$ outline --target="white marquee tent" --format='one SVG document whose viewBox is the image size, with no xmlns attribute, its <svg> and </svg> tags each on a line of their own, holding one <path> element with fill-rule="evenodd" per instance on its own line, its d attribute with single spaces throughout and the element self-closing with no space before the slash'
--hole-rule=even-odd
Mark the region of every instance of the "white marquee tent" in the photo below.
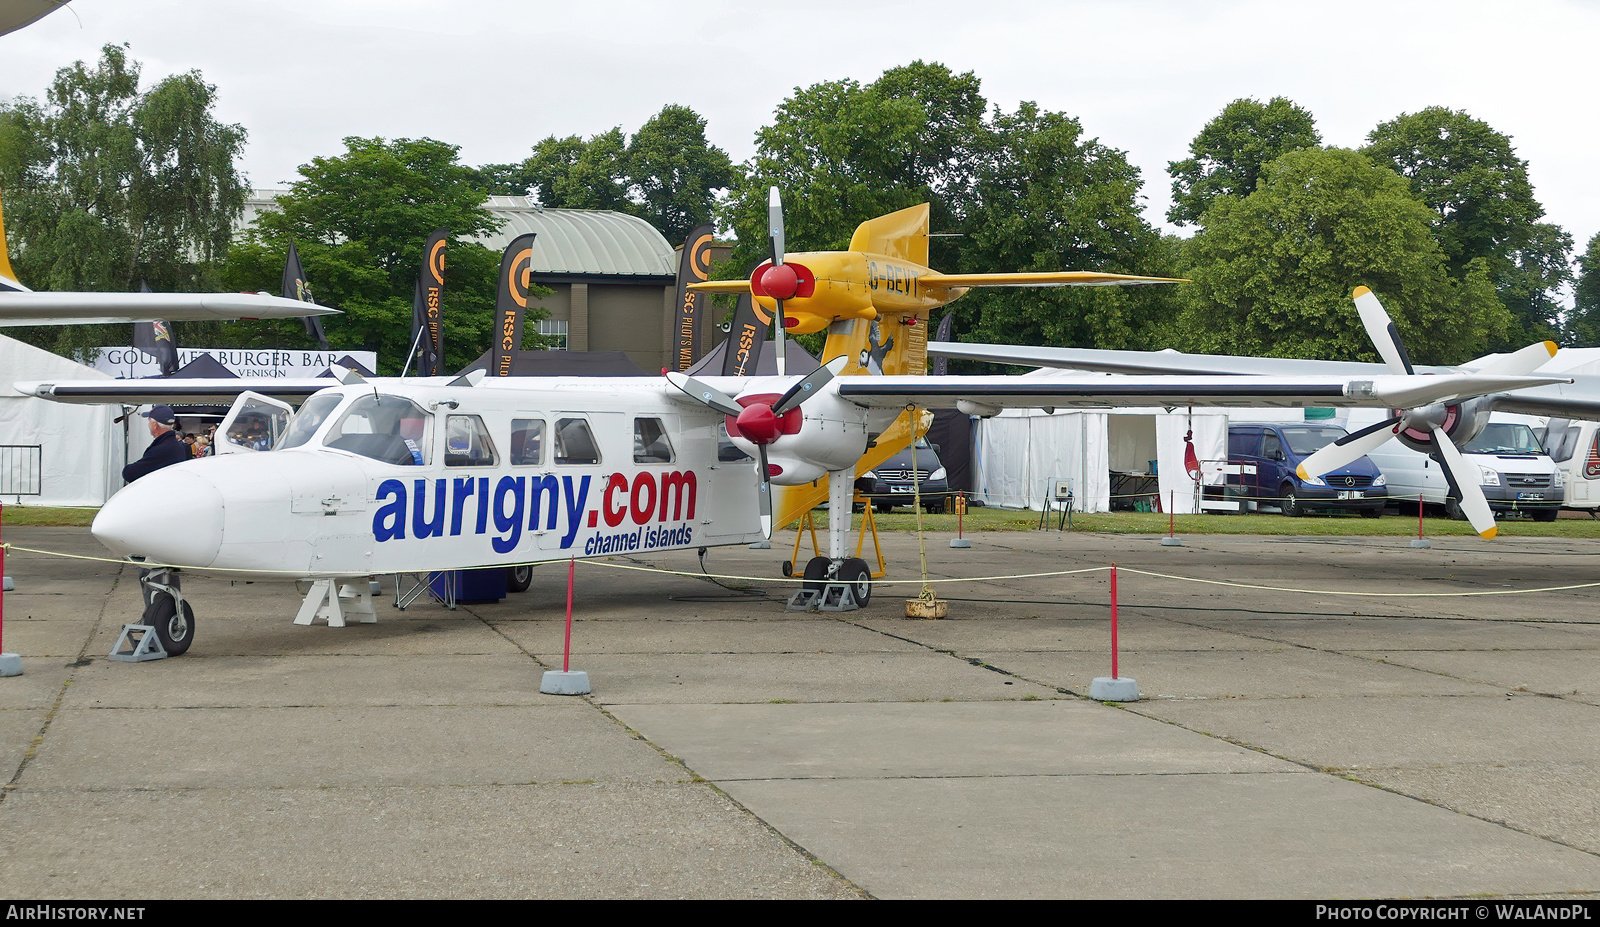
<svg viewBox="0 0 1600 927">
<path fill-rule="evenodd" d="M 121 410 L 117 406 L 61 404 L 17 393 L 12 382 L 65 379 L 111 379 L 104 374 L 18 341 L 0 335 L 0 504 L 87 506 L 103 504 L 122 484 L 121 469 L 125 461 L 125 428 L 113 421 Z"/>
</svg>

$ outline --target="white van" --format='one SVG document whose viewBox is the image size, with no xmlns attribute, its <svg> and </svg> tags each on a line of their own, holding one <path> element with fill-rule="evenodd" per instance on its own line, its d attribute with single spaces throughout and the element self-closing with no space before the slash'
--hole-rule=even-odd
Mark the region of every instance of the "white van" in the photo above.
<svg viewBox="0 0 1600 927">
<path fill-rule="evenodd" d="M 1480 486 L 1492 510 L 1498 512 L 1521 511 L 1540 521 L 1554 521 L 1565 499 L 1568 474 L 1547 455 L 1535 432 L 1542 421 L 1531 416 L 1494 412 L 1482 433 L 1460 449 L 1468 465 L 1477 467 L 1482 480 Z M 1428 504 L 1443 505 L 1451 518 L 1464 518 L 1458 500 L 1448 497 L 1448 481 L 1439 463 L 1427 455 L 1408 448 L 1396 439 L 1367 455 L 1382 472 L 1388 483 L 1388 497 L 1391 504 L 1421 499 Z M 1352 432 L 1389 417 L 1384 410 L 1352 409 L 1348 427 Z"/>
<path fill-rule="evenodd" d="M 1543 430 L 1541 440 L 1555 462 L 1565 472 L 1567 493 L 1563 507 L 1588 511 L 1593 515 L 1600 506 L 1600 423 L 1593 421 L 1573 421 L 1551 417 Z"/>
</svg>

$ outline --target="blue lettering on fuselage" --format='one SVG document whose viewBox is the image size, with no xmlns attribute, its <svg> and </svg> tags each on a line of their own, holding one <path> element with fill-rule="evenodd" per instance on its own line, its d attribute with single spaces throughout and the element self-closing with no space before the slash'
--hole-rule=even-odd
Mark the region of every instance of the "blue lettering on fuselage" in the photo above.
<svg viewBox="0 0 1600 927">
<path fill-rule="evenodd" d="M 590 493 L 593 475 L 536 474 L 381 481 L 376 492 L 377 509 L 372 522 L 373 539 L 379 543 L 408 538 L 424 539 L 469 534 L 488 537 L 494 553 L 507 554 L 517 549 L 526 533 L 562 530 L 558 548 L 571 549 L 582 529 L 598 529 L 603 509 L 606 528 L 590 537 L 584 547 L 586 553 L 688 545 L 694 534 L 689 524 L 666 525 L 693 521 L 697 504 L 697 479 L 694 471 L 644 472 L 632 475 L 612 474 L 604 494 L 597 493 L 592 511 Z M 632 527 L 620 524 L 631 519 Z"/>
</svg>

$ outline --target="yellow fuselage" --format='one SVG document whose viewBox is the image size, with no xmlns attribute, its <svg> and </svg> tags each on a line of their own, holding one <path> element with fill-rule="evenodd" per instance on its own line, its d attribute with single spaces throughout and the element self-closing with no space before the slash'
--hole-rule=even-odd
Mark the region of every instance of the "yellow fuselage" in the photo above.
<svg viewBox="0 0 1600 927">
<path fill-rule="evenodd" d="M 810 287 L 802 286 L 801 294 L 784 301 L 784 314 L 792 322 L 785 327 L 789 333 L 802 334 L 820 331 L 836 320 L 862 319 L 870 321 L 885 315 L 923 315 L 954 300 L 966 292 L 967 287 L 939 287 L 922 284 L 921 277 L 933 273 L 929 267 L 897 258 L 862 251 L 797 253 L 786 256 L 785 263 L 797 264 L 809 271 L 812 281 Z M 775 299 L 756 293 L 753 299 L 768 316 L 775 310 Z"/>
</svg>

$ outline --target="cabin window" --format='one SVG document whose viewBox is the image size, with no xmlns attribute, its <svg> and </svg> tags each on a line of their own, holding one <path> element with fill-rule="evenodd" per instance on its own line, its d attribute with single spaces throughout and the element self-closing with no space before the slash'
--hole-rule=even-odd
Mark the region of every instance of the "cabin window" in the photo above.
<svg viewBox="0 0 1600 927">
<path fill-rule="evenodd" d="M 306 401 L 291 420 L 285 433 L 277 445 L 279 449 L 296 447 L 306 444 L 344 398 L 340 393 L 319 392 Z"/>
<path fill-rule="evenodd" d="M 452 415 L 447 416 L 445 463 L 447 467 L 492 466 L 497 462 L 495 450 L 486 427 L 478 415 Z"/>
<path fill-rule="evenodd" d="M 363 395 L 351 402 L 343 416 L 329 432 L 325 442 L 328 447 L 343 450 L 376 460 L 397 465 L 426 465 L 429 460 L 429 427 L 432 416 L 409 399 L 380 394 Z"/>
<path fill-rule="evenodd" d="M 600 463 L 600 456 L 587 420 L 580 418 L 564 418 L 558 420 L 555 429 L 555 463 L 571 465 L 591 465 Z"/>
<path fill-rule="evenodd" d="M 643 464 L 666 463 L 671 464 L 674 460 L 674 454 L 662 420 L 658 418 L 635 418 L 634 423 L 633 450 L 633 462 Z"/>
<path fill-rule="evenodd" d="M 513 419 L 510 452 L 512 464 L 519 466 L 536 466 L 542 463 L 543 428 L 544 423 L 543 419 Z"/>
</svg>

